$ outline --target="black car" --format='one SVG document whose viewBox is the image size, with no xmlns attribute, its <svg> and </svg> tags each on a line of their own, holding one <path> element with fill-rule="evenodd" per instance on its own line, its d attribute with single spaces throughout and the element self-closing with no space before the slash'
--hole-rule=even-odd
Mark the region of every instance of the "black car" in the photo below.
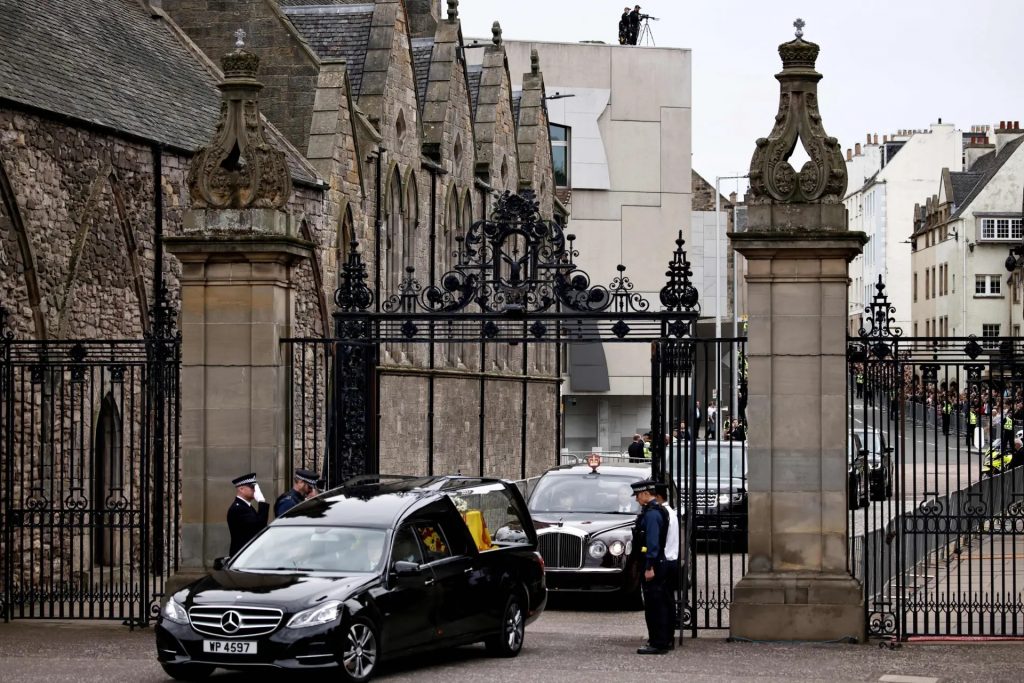
<svg viewBox="0 0 1024 683">
<path fill-rule="evenodd" d="M 697 540 L 729 545 L 732 550 L 743 551 L 747 545 L 748 523 L 747 459 L 744 441 L 711 441 L 697 440 L 692 458 L 686 443 L 675 442 L 667 457 L 669 478 L 676 479 L 682 494 L 682 512 L 684 516 L 691 507 L 684 502 L 688 500 L 689 474 L 691 467 L 695 468 L 694 484 L 696 499 L 693 506 L 695 523 L 692 532 Z M 682 465 L 684 457 L 688 464 Z"/>
<path fill-rule="evenodd" d="M 530 496 L 529 507 L 537 528 L 539 549 L 544 559 L 548 589 L 552 592 L 588 592 L 615 593 L 626 602 L 635 602 L 639 589 L 639 564 L 632 554 L 632 527 L 640 508 L 632 495 L 630 484 L 651 476 L 651 467 L 639 465 L 602 464 L 595 468 L 585 464 L 561 466 L 547 471 L 536 484 Z"/>
<path fill-rule="evenodd" d="M 504 481 L 456 477 L 354 481 L 298 505 L 259 534 L 232 559 L 217 563 L 211 575 L 170 596 L 157 622 L 156 637 L 158 659 L 168 675 L 180 680 L 204 679 L 216 668 L 249 669 L 256 665 L 311 671 L 335 669 L 343 681 L 368 681 L 384 658 L 483 640 L 491 654 L 515 657 L 522 647 L 526 625 L 541 615 L 546 603 L 545 578 L 533 520 L 517 487 Z"/>
</svg>

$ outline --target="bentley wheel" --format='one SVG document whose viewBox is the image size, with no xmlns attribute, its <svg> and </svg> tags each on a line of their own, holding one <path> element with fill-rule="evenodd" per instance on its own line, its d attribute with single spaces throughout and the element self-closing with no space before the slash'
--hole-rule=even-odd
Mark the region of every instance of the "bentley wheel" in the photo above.
<svg viewBox="0 0 1024 683">
<path fill-rule="evenodd" d="M 372 677 L 380 657 L 376 634 L 373 626 L 366 618 L 355 618 L 349 623 L 342 641 L 342 651 L 340 661 L 343 680 L 358 683 L 367 681 Z"/>
<path fill-rule="evenodd" d="M 201 681 L 207 679 L 213 672 L 215 668 L 214 666 L 202 664 L 176 664 L 160 663 L 166 674 L 175 680 L 182 681 Z"/>
<path fill-rule="evenodd" d="M 522 601 L 516 594 L 511 594 L 508 599 L 503 613 L 499 634 L 484 641 L 488 652 L 494 656 L 507 657 L 516 657 L 522 649 L 525 632 L 525 623 L 526 619 Z"/>
</svg>

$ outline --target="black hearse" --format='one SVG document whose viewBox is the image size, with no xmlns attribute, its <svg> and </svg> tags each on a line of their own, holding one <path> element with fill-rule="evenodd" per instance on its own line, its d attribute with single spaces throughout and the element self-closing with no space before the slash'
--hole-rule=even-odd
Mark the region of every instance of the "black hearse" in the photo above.
<svg viewBox="0 0 1024 683">
<path fill-rule="evenodd" d="M 297 506 L 261 532 L 234 557 L 217 562 L 212 574 L 172 595 L 161 612 L 156 629 L 157 656 L 166 673 L 179 680 L 203 679 L 216 668 L 243 669 L 261 666 L 313 671 L 335 669 L 342 680 L 365 681 L 372 677 L 382 659 L 448 646 L 483 641 L 494 656 L 516 656 L 522 647 L 526 625 L 539 616 L 546 604 L 544 569 L 530 512 L 516 487 L 505 481 L 456 477 L 397 478 L 358 478 Z"/>
</svg>

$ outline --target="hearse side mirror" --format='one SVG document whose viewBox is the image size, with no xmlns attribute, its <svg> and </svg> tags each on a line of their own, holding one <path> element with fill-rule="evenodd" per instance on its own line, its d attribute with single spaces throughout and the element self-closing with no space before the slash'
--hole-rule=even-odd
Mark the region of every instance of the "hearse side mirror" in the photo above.
<svg viewBox="0 0 1024 683">
<path fill-rule="evenodd" d="M 213 562 L 213 570 L 218 571 L 223 570 L 230 559 L 230 556 L 216 557 Z"/>
<path fill-rule="evenodd" d="M 422 578 L 423 574 L 423 570 L 420 565 L 414 562 L 404 561 L 399 560 L 392 565 L 391 576 L 400 584 L 418 583 Z"/>
</svg>

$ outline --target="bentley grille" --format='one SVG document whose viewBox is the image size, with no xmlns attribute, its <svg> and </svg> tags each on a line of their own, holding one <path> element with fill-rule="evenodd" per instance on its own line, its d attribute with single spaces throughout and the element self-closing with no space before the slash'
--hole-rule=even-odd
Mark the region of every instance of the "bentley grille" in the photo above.
<svg viewBox="0 0 1024 683">
<path fill-rule="evenodd" d="M 189 611 L 189 616 L 193 629 L 200 633 L 217 637 L 235 638 L 252 637 L 272 633 L 281 622 L 283 613 L 281 609 L 237 606 L 194 606 Z"/>
<path fill-rule="evenodd" d="M 711 508 L 717 506 L 717 493 L 718 492 L 706 489 L 697 489 L 696 494 L 696 508 Z M 682 496 L 682 503 L 685 508 L 688 499 L 688 494 L 684 492 Z"/>
<path fill-rule="evenodd" d="M 538 535 L 539 549 L 547 567 L 567 569 L 578 569 L 583 567 L 583 540 L 578 536 L 561 532 L 553 532 L 545 534 Z"/>
</svg>

